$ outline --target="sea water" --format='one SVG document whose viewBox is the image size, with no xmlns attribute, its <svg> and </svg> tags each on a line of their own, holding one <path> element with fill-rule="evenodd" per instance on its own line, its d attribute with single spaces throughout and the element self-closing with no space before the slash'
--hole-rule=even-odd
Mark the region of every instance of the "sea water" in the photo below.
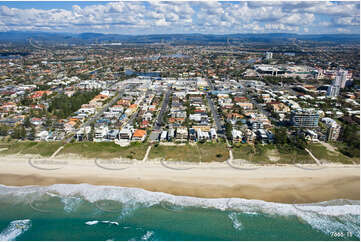
<svg viewBox="0 0 361 242">
<path fill-rule="evenodd" d="M 143 240 L 147 241 L 168 240 L 317 240 L 360 240 L 360 202 L 352 200 L 335 200 L 309 204 L 285 204 L 235 198 L 206 199 L 182 196 L 174 196 L 166 193 L 150 192 L 142 189 L 107 186 L 95 186 L 87 184 L 59 184 L 50 186 L 34 186 L 14 187 L 0 185 L 0 240 Z"/>
</svg>

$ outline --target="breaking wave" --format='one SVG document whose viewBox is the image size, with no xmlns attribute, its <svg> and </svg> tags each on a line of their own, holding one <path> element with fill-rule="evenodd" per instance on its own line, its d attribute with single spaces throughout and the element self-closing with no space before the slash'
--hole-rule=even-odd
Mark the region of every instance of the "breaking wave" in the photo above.
<svg viewBox="0 0 361 242">
<path fill-rule="evenodd" d="M 0 241 L 9 241 L 14 240 L 19 236 L 28 230 L 31 226 L 31 220 L 27 219 L 23 220 L 15 220 L 11 222 L 10 223 L 7 228 L 4 229 L 0 234 Z"/>
<path fill-rule="evenodd" d="M 85 222 L 85 224 L 90 225 L 95 225 L 99 223 L 107 224 L 116 225 L 118 226 L 119 224 L 118 222 L 112 221 L 99 221 L 95 220 L 93 221 L 89 221 Z"/>
<path fill-rule="evenodd" d="M 40 200 L 45 196 L 59 196 L 64 204 L 64 211 L 71 212 L 79 206 L 84 201 L 95 203 L 106 200 L 118 202 L 123 210 L 119 211 L 119 215 L 126 215 L 138 208 L 146 207 L 159 206 L 169 210 L 179 210 L 179 208 L 195 207 L 215 209 L 225 211 L 229 211 L 229 217 L 232 221 L 234 229 L 242 230 L 243 226 L 238 217 L 237 213 L 247 214 L 252 215 L 263 214 L 271 216 L 296 216 L 299 221 L 303 223 L 307 223 L 315 229 L 327 234 L 333 231 L 350 231 L 360 239 L 360 201 L 341 199 L 317 203 L 305 204 L 285 204 L 236 198 L 230 198 L 209 199 L 181 196 L 176 196 L 159 192 L 152 192 L 137 188 L 130 188 L 110 186 L 97 186 L 86 184 L 57 184 L 45 187 L 39 186 L 33 186 L 15 187 L 0 185 L 0 199 L 4 197 L 11 198 L 18 202 L 27 202 L 30 200 Z M 85 223 L 91 225 L 99 223 L 113 223 L 109 221 L 89 221 Z"/>
</svg>

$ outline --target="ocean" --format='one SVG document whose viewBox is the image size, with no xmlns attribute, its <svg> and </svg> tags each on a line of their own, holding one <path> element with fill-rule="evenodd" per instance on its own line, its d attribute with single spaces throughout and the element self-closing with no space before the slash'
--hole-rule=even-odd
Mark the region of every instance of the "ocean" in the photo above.
<svg viewBox="0 0 361 242">
<path fill-rule="evenodd" d="M 107 186 L 97 186 L 86 184 L 73 185 L 69 184 L 58 184 L 49 186 L 30 186 L 16 187 L 0 185 L 0 240 L 120 240 L 124 241 L 139 240 L 149 241 L 166 240 L 324 240 L 360 240 L 360 201 L 342 199 L 310 204 L 285 204 L 236 198 L 229 198 L 209 199 L 170 195 L 165 193 L 151 192 L 142 189 Z"/>
</svg>

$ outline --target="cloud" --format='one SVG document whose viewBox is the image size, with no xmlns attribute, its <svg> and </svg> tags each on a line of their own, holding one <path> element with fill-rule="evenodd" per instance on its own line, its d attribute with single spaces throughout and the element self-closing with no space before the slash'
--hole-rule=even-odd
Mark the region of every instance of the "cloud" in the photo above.
<svg viewBox="0 0 361 242">
<path fill-rule="evenodd" d="M 303 11 L 311 13 L 327 15 L 330 16 L 330 15 L 343 16 L 354 16 L 359 15 L 360 7 L 359 3 L 353 2 L 319 2 L 319 3 L 304 9 Z"/>
<path fill-rule="evenodd" d="M 286 16 L 287 17 L 281 19 L 280 22 L 286 24 L 295 26 L 296 25 L 300 25 L 300 24 L 304 25 L 308 25 L 312 23 L 315 19 L 315 18 L 314 14 L 310 14 L 306 13 L 307 14 L 303 14 L 295 13 L 297 14 L 293 14 Z"/>
<path fill-rule="evenodd" d="M 350 33 L 350 30 L 349 29 L 341 28 L 337 28 L 337 32 L 342 33 Z"/>
<path fill-rule="evenodd" d="M 81 7 L 76 3 L 69 9 L 40 9 L 32 8 L 30 3 L 25 3 L 23 8 L 13 8 L 10 3 L 0 5 L 0 30 L 34 30 L 49 31 L 86 32 L 90 31 L 99 32 L 147 34 L 154 33 L 174 33 L 178 31 L 185 33 L 199 32 L 204 33 L 231 33 L 254 32 L 290 32 L 305 33 L 338 32 L 342 29 L 352 32 L 359 33 L 360 9 L 360 4 L 356 2 L 306 2 L 302 1 L 236 2 L 213 2 L 209 1 L 195 2 L 172 2 L 152 1 L 150 2 L 108 2 L 96 3 L 90 2 L 86 5 Z"/>
<path fill-rule="evenodd" d="M 297 26 L 290 26 L 282 24 L 266 24 L 265 27 L 265 29 L 270 30 L 274 30 L 282 32 L 289 31 L 294 32 L 292 31 L 297 31 L 297 32 L 299 31 L 299 27 Z"/>
<path fill-rule="evenodd" d="M 335 21 L 336 24 L 342 26 L 358 26 L 360 22 L 360 17 L 358 16 L 354 17 L 345 17 L 337 18 Z"/>
</svg>

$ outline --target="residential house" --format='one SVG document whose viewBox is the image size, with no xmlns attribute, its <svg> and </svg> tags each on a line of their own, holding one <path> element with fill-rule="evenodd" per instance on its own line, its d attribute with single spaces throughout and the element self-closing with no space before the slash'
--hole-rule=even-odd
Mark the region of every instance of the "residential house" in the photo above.
<svg viewBox="0 0 361 242">
<path fill-rule="evenodd" d="M 121 139 L 130 140 L 132 137 L 132 133 L 133 135 L 132 129 L 128 128 L 124 128 L 120 130 L 118 134 L 119 139 Z"/>
<path fill-rule="evenodd" d="M 171 128 L 168 130 L 168 141 L 173 141 L 175 137 L 175 129 Z"/>
<path fill-rule="evenodd" d="M 286 105 L 284 103 L 278 102 L 271 102 L 267 104 L 267 106 L 272 112 L 279 113 L 286 113 L 290 112 L 290 108 Z"/>
<path fill-rule="evenodd" d="M 159 140 L 160 134 L 161 132 L 158 130 L 154 130 L 150 133 L 149 137 L 149 141 L 152 143 L 157 142 Z"/>
<path fill-rule="evenodd" d="M 318 135 L 317 133 L 312 130 L 308 129 L 307 129 L 304 131 L 305 139 L 312 142 L 319 142 Z"/>
<path fill-rule="evenodd" d="M 213 128 L 211 128 L 209 132 L 210 136 L 211 141 L 212 140 L 216 140 L 218 138 L 216 130 Z"/>
<path fill-rule="evenodd" d="M 162 131 L 161 135 L 160 136 L 160 141 L 167 141 L 167 137 L 168 133 L 167 131 Z"/>
<path fill-rule="evenodd" d="M 132 141 L 144 141 L 147 133 L 146 130 L 140 129 L 136 129 L 133 134 L 132 139 Z"/>
<path fill-rule="evenodd" d="M 176 133 L 176 140 L 182 142 L 186 142 L 188 138 L 188 131 L 186 127 L 178 127 Z"/>
<path fill-rule="evenodd" d="M 253 108 L 253 104 L 249 102 L 237 102 L 236 105 L 239 106 L 244 110 L 252 110 Z"/>
<path fill-rule="evenodd" d="M 39 99 L 44 95 L 51 95 L 52 93 L 52 91 L 37 91 L 33 92 L 30 96 L 30 98 L 35 99 Z"/>
<path fill-rule="evenodd" d="M 100 142 L 105 140 L 108 133 L 108 126 L 99 126 L 101 127 L 97 127 L 95 128 L 94 141 L 96 142 Z"/>
<path fill-rule="evenodd" d="M 124 107 L 121 105 L 114 105 L 108 109 L 112 112 L 116 112 L 121 113 L 124 111 Z"/>
<path fill-rule="evenodd" d="M 233 129 L 231 133 L 232 137 L 232 141 L 235 143 L 241 142 L 243 138 L 243 134 L 242 131 L 234 129 Z"/>
<path fill-rule="evenodd" d="M 194 128 L 190 128 L 189 131 L 189 140 L 192 141 L 197 141 L 197 137 L 196 130 Z"/>
<path fill-rule="evenodd" d="M 209 139 L 209 133 L 201 130 L 201 129 L 198 128 L 197 130 L 196 128 L 198 141 L 202 141 L 202 140 L 204 141 Z"/>
<path fill-rule="evenodd" d="M 42 124 L 43 122 L 41 118 L 34 117 L 30 119 L 30 123 L 36 126 L 38 126 Z"/>
<path fill-rule="evenodd" d="M 109 140 L 113 140 L 117 139 L 119 132 L 119 130 L 115 129 L 111 129 L 113 130 L 109 130 L 109 132 L 107 134 L 107 139 Z"/>
<path fill-rule="evenodd" d="M 255 140 L 257 136 L 256 135 L 251 129 L 247 129 L 245 130 L 244 131 L 244 140 L 248 143 L 253 143 Z"/>
<path fill-rule="evenodd" d="M 67 132 L 72 132 L 75 128 L 77 122 L 72 120 L 69 121 L 64 124 L 64 130 Z"/>
</svg>

